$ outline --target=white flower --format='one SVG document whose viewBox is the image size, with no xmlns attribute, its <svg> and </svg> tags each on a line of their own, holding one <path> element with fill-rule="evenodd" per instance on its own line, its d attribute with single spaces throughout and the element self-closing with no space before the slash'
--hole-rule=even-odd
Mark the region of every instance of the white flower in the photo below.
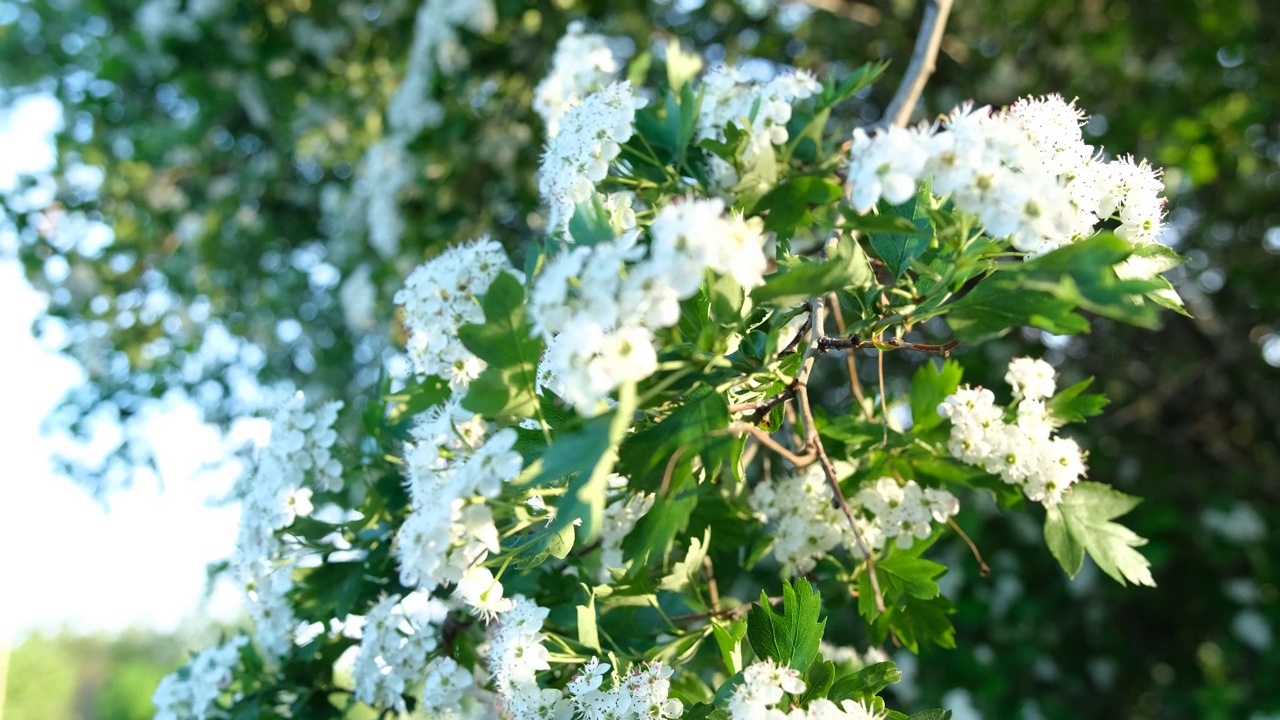
<svg viewBox="0 0 1280 720">
<path fill-rule="evenodd" d="M 558 135 L 560 117 L 587 94 L 602 89 L 616 78 L 620 70 L 619 61 L 609 45 L 609 38 L 602 35 L 586 32 L 583 23 L 576 21 L 569 24 L 566 33 L 557 43 L 552 60 L 552 70 L 536 87 L 532 106 L 546 124 L 548 137 Z"/>
<path fill-rule="evenodd" d="M 644 105 L 644 100 L 635 95 L 628 82 L 615 82 L 600 90 L 591 93 L 561 116 L 559 132 L 547 142 L 539 170 L 539 192 L 550 210 L 549 225 L 555 233 L 564 231 L 573 213 L 574 206 L 590 199 L 596 183 L 605 178 L 611 163 L 621 151 L 621 144 L 627 142 L 633 134 L 635 111 Z"/>
<path fill-rule="evenodd" d="M 1040 359 L 1030 358 L 1014 358 L 1009 364 L 1005 379 L 1010 385 L 1016 398 L 1031 400 L 1044 400 L 1050 398 L 1056 390 L 1055 376 L 1056 372 L 1052 365 Z"/>
<path fill-rule="evenodd" d="M 503 597 L 503 587 L 488 568 L 477 566 L 469 569 L 463 574 L 454 591 L 454 595 L 471 608 L 479 616 L 486 619 L 491 619 L 497 615 L 512 608 L 513 604 L 511 600 Z"/>
<path fill-rule="evenodd" d="M 852 206 L 860 212 L 868 212 L 882 197 L 888 202 L 895 205 L 903 203 L 915 196 L 916 187 L 929 156 L 922 138 L 918 132 L 894 127 L 871 138 L 860 127 L 854 131 L 848 175 L 849 200 Z"/>
<path fill-rule="evenodd" d="M 156 709 L 155 720 L 203 720 L 222 716 L 216 703 L 228 688 L 232 680 L 234 670 L 239 664 L 239 650 L 249 642 L 246 636 L 238 636 L 219 646 L 201 651 L 186 666 L 162 679 L 153 694 L 152 700 Z"/>
<path fill-rule="evenodd" d="M 513 273 L 510 262 L 501 246 L 486 235 L 464 244 L 451 247 L 414 270 L 393 300 L 404 308 L 404 321 L 408 333 L 407 350 L 419 374 L 436 375 L 449 381 L 454 389 L 464 389 L 484 368 L 484 364 L 468 351 L 458 339 L 458 330 L 463 324 L 483 324 L 484 316 L 478 297 L 484 295 L 498 275 L 504 272 Z"/>
</svg>

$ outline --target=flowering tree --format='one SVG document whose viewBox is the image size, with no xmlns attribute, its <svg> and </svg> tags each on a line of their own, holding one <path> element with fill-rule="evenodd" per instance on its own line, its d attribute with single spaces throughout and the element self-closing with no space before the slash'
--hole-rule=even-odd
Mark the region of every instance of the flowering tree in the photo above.
<svg viewBox="0 0 1280 720">
<path fill-rule="evenodd" d="M 1164 213 L 1159 170 L 1130 158 L 1107 159 L 1082 139 L 1083 111 L 1056 96 L 1020 99 L 1004 109 L 963 105 L 933 122 L 906 126 L 934 58 L 948 7 L 943 1 L 928 12 L 911 67 L 882 124 L 850 128 L 831 112 L 877 79 L 882 64 L 819 80 L 803 70 L 775 68 L 764 78 L 735 65 L 710 67 L 675 43 L 622 65 L 609 39 L 572 24 L 532 97 L 546 136 L 535 183 L 547 216 L 541 239 L 510 253 L 487 235 L 447 248 L 412 271 L 397 294 L 411 373 L 384 381 L 377 398 L 361 407 L 299 394 L 274 412 L 272 436 L 243 482 L 244 513 L 232 571 L 245 591 L 254 631 L 201 654 L 156 690 L 158 717 L 340 717 L 363 708 L 428 717 L 597 718 L 902 718 L 879 695 L 899 674 L 876 648 L 955 645 L 951 603 L 938 585 L 948 566 L 923 556 L 943 537 L 961 532 L 962 498 L 1042 517 L 1048 553 L 1073 577 L 1087 555 L 1120 584 L 1154 585 L 1138 536 L 1114 521 L 1138 500 L 1085 477 L 1087 457 L 1063 428 L 1100 412 L 1107 400 L 1080 383 L 1059 390 L 1053 366 L 1034 358 L 1014 359 L 999 390 L 968 386 L 952 354 L 1026 325 L 1064 336 L 1089 330 L 1084 312 L 1143 327 L 1182 303 L 1161 275 L 1181 259 L 1155 240 Z M 446 121 L 451 102 L 434 99 L 434 82 L 463 48 L 455 28 L 493 29 L 493 7 L 482 3 L 426 3 L 410 52 L 421 55 L 386 111 L 393 144 Z M 912 373 L 909 392 L 893 396 L 885 385 L 908 353 L 931 358 Z M 854 368 L 873 352 L 879 387 L 866 390 Z"/>
</svg>

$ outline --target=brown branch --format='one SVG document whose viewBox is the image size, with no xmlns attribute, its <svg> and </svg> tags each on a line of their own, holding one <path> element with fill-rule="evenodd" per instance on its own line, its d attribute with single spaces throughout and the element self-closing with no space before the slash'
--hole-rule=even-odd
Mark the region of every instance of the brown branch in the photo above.
<svg viewBox="0 0 1280 720">
<path fill-rule="evenodd" d="M 905 127 L 918 100 L 929 78 L 935 70 L 936 60 L 953 0 L 927 0 L 919 34 L 901 84 L 887 108 L 881 125 L 885 127 Z"/>
<path fill-rule="evenodd" d="M 743 422 L 731 423 L 727 429 L 729 433 L 736 435 L 750 435 L 759 442 L 790 462 L 798 469 L 811 465 L 816 456 L 811 450 L 807 450 L 803 455 L 797 455 L 776 440 L 766 431 L 752 424 Z"/>
<path fill-rule="evenodd" d="M 759 602 L 740 604 L 732 608 L 701 613 L 673 616 L 669 619 L 673 622 L 687 622 L 708 619 L 718 617 L 726 617 L 734 619 L 746 613 Z M 768 598 L 770 605 L 776 605 L 782 602 L 784 598 L 780 596 Z"/>
<path fill-rule="evenodd" d="M 713 563 L 710 556 L 703 556 L 703 570 L 708 583 L 708 588 L 710 604 L 713 611 L 719 610 L 720 600 L 718 585 L 714 573 Z"/>
<path fill-rule="evenodd" d="M 820 349 L 824 352 L 839 349 L 846 349 L 913 350 L 926 353 L 937 354 L 945 358 L 960 344 L 959 340 L 953 340 L 940 344 L 931 344 L 908 342 L 894 339 L 884 340 L 861 340 L 856 336 L 848 338 L 842 337 L 824 337 L 820 339 Z"/>
<path fill-rule="evenodd" d="M 796 379 L 804 379 L 797 385 L 797 400 L 806 429 L 806 448 L 817 455 L 834 496 L 851 527 L 855 540 L 865 559 L 877 611 L 881 613 L 887 612 L 878 579 L 873 553 L 860 532 L 848 502 L 842 493 L 834 466 L 826 452 L 817 430 L 808 395 L 807 380 L 813 364 L 814 357 L 820 352 L 819 346 L 823 331 L 823 301 L 819 298 L 811 301 L 813 328 L 810 344 Z"/>
<path fill-rule="evenodd" d="M 979 565 L 980 573 L 981 577 L 987 577 L 991 571 L 990 567 L 984 561 L 976 545 L 957 523 L 953 518 L 948 518 L 948 523 L 960 536 L 968 546 Z"/>
<path fill-rule="evenodd" d="M 853 352 L 845 353 L 846 364 L 850 380 L 851 395 L 868 421 L 872 420 L 870 411 L 866 404 L 865 396 L 857 374 L 856 360 Z M 837 294 L 833 292 L 828 295 L 830 308 L 837 327 L 837 332 L 843 335 L 846 327 L 843 318 Z"/>
</svg>

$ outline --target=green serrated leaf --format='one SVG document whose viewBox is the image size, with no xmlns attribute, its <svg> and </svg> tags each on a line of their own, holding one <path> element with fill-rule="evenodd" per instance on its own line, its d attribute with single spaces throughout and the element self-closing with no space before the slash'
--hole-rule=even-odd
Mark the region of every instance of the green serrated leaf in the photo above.
<svg viewBox="0 0 1280 720">
<path fill-rule="evenodd" d="M 1055 425 L 1084 421 L 1086 418 L 1098 415 L 1110 401 L 1104 394 L 1082 394 L 1092 383 L 1095 378 L 1091 377 L 1056 393 L 1045 405 L 1053 417 Z"/>
<path fill-rule="evenodd" d="M 963 370 L 955 360 L 947 359 L 939 366 L 932 362 L 926 362 L 918 369 L 913 378 L 910 398 L 912 411 L 913 431 L 918 433 L 936 426 L 944 421 L 937 411 L 938 406 L 949 395 L 956 391 L 963 375 Z"/>
<path fill-rule="evenodd" d="M 814 699 L 826 697 L 836 678 L 836 669 L 834 663 L 823 659 L 820 654 L 810 666 L 804 678 L 806 688 L 800 699 L 800 704 L 804 706 Z"/>
<path fill-rule="evenodd" d="M 793 585 L 783 582 L 783 613 L 779 614 L 773 610 L 766 594 L 762 592 L 761 602 L 749 611 L 747 637 L 757 656 L 771 659 L 805 673 L 817 655 L 826 620 L 819 620 L 821 608 L 819 596 L 806 579 L 801 578 Z"/>
<path fill-rule="evenodd" d="M 712 620 L 713 635 L 721 654 L 726 670 L 731 674 L 739 672 L 742 668 L 742 652 L 741 643 L 747 632 L 747 622 L 743 618 L 726 623 L 720 620 Z"/>
<path fill-rule="evenodd" d="M 931 208 L 932 198 L 929 183 L 926 179 L 919 188 L 916 195 L 910 200 L 899 205 L 892 205 L 882 200 L 879 214 L 900 217 L 909 221 L 917 233 L 909 234 L 890 234 L 875 232 L 870 234 L 869 239 L 872 247 L 895 278 L 901 276 L 910 265 L 911 261 L 921 256 L 930 246 L 933 236 L 933 226 L 927 211 Z"/>
<path fill-rule="evenodd" d="M 751 294 L 753 301 L 783 307 L 808 300 L 834 290 L 863 289 L 870 286 L 874 278 L 869 262 L 859 243 L 852 238 L 844 238 L 832 249 L 826 262 L 795 257 L 790 266 L 781 266 L 779 271 L 767 277 L 764 285 L 753 290 Z"/>
<path fill-rule="evenodd" d="M 1059 503 L 1046 509 L 1045 538 L 1051 552 L 1071 578 L 1081 569 L 1086 552 L 1103 571 L 1122 585 L 1129 583 L 1153 587 L 1155 583 L 1149 568 L 1150 562 L 1134 549 L 1146 544 L 1146 540 L 1124 526 L 1110 521 L 1128 512 L 1139 503 L 1140 499 L 1120 492 L 1104 484 L 1087 481 L 1074 484 Z"/>
<path fill-rule="evenodd" d="M 900 682 L 902 675 L 893 662 L 887 661 L 866 666 L 854 673 L 841 677 L 834 682 L 827 695 L 828 699 L 838 703 L 843 700 L 852 700 L 856 702 L 866 702 L 881 692 L 889 685 Z"/>
<path fill-rule="evenodd" d="M 517 278 L 502 272 L 494 280 L 483 299 L 484 323 L 462 325 L 458 331 L 458 337 L 465 347 L 488 364 L 481 376 L 474 380 L 462 402 L 463 407 L 488 417 L 499 417 L 505 415 L 535 416 L 539 405 L 536 393 L 536 369 L 543 350 L 542 340 L 531 336 L 531 326 L 525 317 L 524 290 Z"/>
<path fill-rule="evenodd" d="M 952 716 L 951 711 L 940 709 L 929 709 L 909 715 L 909 720 L 949 720 Z"/>
<path fill-rule="evenodd" d="M 669 574 L 660 581 L 659 589 L 680 593 L 684 592 L 697 576 L 701 573 L 702 565 L 708 551 L 711 532 L 711 527 L 707 526 L 702 541 L 695 537 L 691 539 L 689 548 L 683 560 L 674 564 Z"/>
</svg>

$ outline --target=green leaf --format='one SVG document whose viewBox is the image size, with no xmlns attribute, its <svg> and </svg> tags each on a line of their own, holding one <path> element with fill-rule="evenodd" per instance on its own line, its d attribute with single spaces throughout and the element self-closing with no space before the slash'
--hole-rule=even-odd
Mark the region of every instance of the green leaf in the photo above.
<svg viewBox="0 0 1280 720">
<path fill-rule="evenodd" d="M 1055 424 L 1060 425 L 1072 422 L 1080 422 L 1089 417 L 1098 415 L 1109 402 L 1108 398 L 1101 394 L 1082 394 L 1092 383 L 1094 378 L 1090 377 L 1055 394 L 1046 404 L 1054 418 Z"/>
<path fill-rule="evenodd" d="M 1069 576 L 1074 578 L 1082 566 L 1084 553 L 1088 554 L 1103 571 L 1122 585 L 1129 583 L 1154 587 L 1155 582 L 1150 572 L 1148 560 L 1133 548 L 1147 544 L 1146 540 L 1122 525 L 1109 521 L 1132 510 L 1141 500 L 1100 483 L 1085 481 L 1073 485 L 1058 504 L 1048 507 L 1044 532 L 1047 546 Z"/>
<path fill-rule="evenodd" d="M 594 602 L 594 596 L 592 596 L 587 604 L 576 606 L 577 628 L 578 640 L 580 644 L 598 653 L 602 651 L 598 637 L 597 618 Z"/>
<path fill-rule="evenodd" d="M 859 243 L 852 238 L 844 238 L 834 247 L 825 263 L 805 258 L 792 258 L 790 266 L 780 265 L 779 271 L 767 277 L 764 285 L 757 288 L 750 294 L 756 303 L 768 303 L 781 307 L 805 301 L 831 291 L 854 288 L 864 289 L 870 286 L 874 279 L 868 260 Z"/>
<path fill-rule="evenodd" d="M 765 214 L 765 229 L 774 231 L 784 238 L 792 237 L 797 227 L 812 225 L 811 206 L 831 203 L 841 197 L 842 191 L 840 186 L 824 178 L 813 176 L 794 176 L 787 179 L 770 190 L 755 204 L 751 211 L 753 215 Z"/>
<path fill-rule="evenodd" d="M 948 359 L 939 366 L 930 361 L 923 364 L 913 376 L 910 399 L 914 432 L 920 432 L 939 425 L 944 419 L 937 413 L 937 408 L 947 396 L 955 392 L 958 387 L 964 371 L 956 361 Z"/>
<path fill-rule="evenodd" d="M 559 479 L 570 477 L 567 488 L 557 505 L 554 518 L 547 526 L 547 531 L 558 531 L 578 520 L 582 521 L 582 535 L 585 542 L 593 542 L 599 532 L 607 491 L 607 481 L 617 461 L 617 446 L 630 426 L 636 400 L 635 383 L 628 383 L 619 388 L 617 406 L 608 413 L 586 421 L 579 430 L 561 435 L 539 461 L 525 470 L 515 482 L 547 487 Z"/>
<path fill-rule="evenodd" d="M 550 557 L 564 559 L 572 549 L 575 541 L 575 530 L 572 524 L 556 529 L 542 527 L 531 535 L 512 536 L 504 542 L 504 547 L 509 547 L 514 566 L 518 569 L 526 569 L 540 565 Z"/>
<path fill-rule="evenodd" d="M 708 526 L 701 541 L 696 537 L 691 539 L 689 548 L 684 559 L 673 566 L 670 573 L 659 582 L 659 589 L 679 593 L 683 593 L 701 572 L 703 562 L 707 554 L 712 527 Z"/>
<path fill-rule="evenodd" d="M 715 706 L 707 703 L 700 703 L 687 709 L 681 717 L 685 720 L 731 720 L 731 717 L 727 710 Z"/>
<path fill-rule="evenodd" d="M 1160 307 L 1142 300 L 1146 294 L 1161 287 L 1161 282 L 1151 280 L 1121 279 L 1113 268 L 1134 250 L 1127 242 L 1109 233 L 1101 233 L 1088 239 L 1065 246 L 1032 261 L 999 263 L 993 274 L 984 279 L 968 294 L 934 314 L 946 314 L 951 327 L 962 340 L 973 342 L 1001 334 L 1014 327 L 1030 325 L 1058 334 L 1071 334 L 1088 331 L 1088 321 L 1074 313 L 1077 308 L 1141 327 L 1155 327 Z"/>
<path fill-rule="evenodd" d="M 1033 326 L 1055 334 L 1066 335 L 1088 332 L 1090 326 L 1086 319 L 1074 313 L 1075 304 L 1036 290 L 1026 288 L 1015 278 L 997 275 L 984 280 L 965 296 L 947 307 L 946 320 L 957 338 L 964 342 L 975 343 L 1003 334 L 1016 327 Z"/>
<path fill-rule="evenodd" d="M 450 397 L 451 391 L 447 382 L 436 376 L 428 376 L 410 383 L 394 394 L 382 394 L 387 412 L 387 421 L 393 430 L 407 430 L 416 416 L 429 408 L 442 402 Z M 370 407 L 376 407 L 371 403 Z"/>
<path fill-rule="evenodd" d="M 731 674 L 739 672 L 742 668 L 742 657 L 741 642 L 747 633 L 747 621 L 743 619 L 738 619 L 728 623 L 721 620 L 713 619 L 712 624 L 713 635 L 721 654 L 726 670 Z"/>
<path fill-rule="evenodd" d="M 824 87 L 815 100 L 818 107 L 831 107 L 845 101 L 877 79 L 889 65 L 887 61 L 863 64 L 848 76 L 838 85 L 831 81 L 825 83 Z"/>
<path fill-rule="evenodd" d="M 821 608 L 819 596 L 806 579 L 801 578 L 793 585 L 783 582 L 783 613 L 779 614 L 773 610 L 766 594 L 762 591 L 760 604 L 752 608 L 748 615 L 748 639 L 757 656 L 763 658 L 771 658 L 780 664 L 785 664 L 804 673 L 818 655 L 818 648 L 827 620 L 819 620 Z"/>
<path fill-rule="evenodd" d="M 598 193 L 593 193 L 589 201 L 577 204 L 568 226 L 569 235 L 575 245 L 590 246 L 613 240 L 614 235 L 610 221 L 609 213 L 604 206 Z"/>
<path fill-rule="evenodd" d="M 871 233 L 869 239 L 872 247 L 895 278 L 901 276 L 908 268 L 912 260 L 920 257 L 930 246 L 933 236 L 933 226 L 927 212 L 932 206 L 930 183 L 926 180 L 920 186 L 915 196 L 910 200 L 899 205 L 893 205 L 881 200 L 880 214 L 904 218 L 910 222 L 917 232 L 910 234 L 899 234 Z"/>
<path fill-rule="evenodd" d="M 949 720 L 952 716 L 951 711 L 940 709 L 929 709 L 912 714 L 908 720 Z"/>
<path fill-rule="evenodd" d="M 837 703 L 843 700 L 852 700 L 856 702 L 865 702 L 882 692 L 888 685 L 900 682 L 902 675 L 893 662 L 887 661 L 866 666 L 852 674 L 841 677 L 834 682 L 828 693 L 827 698 Z"/>
<path fill-rule="evenodd" d="M 806 687 L 800 698 L 800 705 L 807 705 L 811 700 L 826 697 L 835 680 L 836 670 L 834 663 L 824 659 L 819 655 L 816 661 L 812 663 L 804 679 Z"/>
<path fill-rule="evenodd" d="M 530 337 L 532 329 L 525 316 L 524 289 L 516 278 L 506 273 L 497 276 L 483 297 L 484 323 L 463 325 L 458 329 L 458 337 L 465 347 L 489 365 L 472 383 L 462 403 L 464 408 L 488 417 L 511 415 L 530 417 L 537 415 L 539 405 L 536 393 L 536 367 L 544 348 L 540 338 Z"/>
<path fill-rule="evenodd" d="M 946 573 L 947 569 L 944 565 L 918 557 L 898 553 L 894 553 L 885 558 L 876 565 L 882 585 L 889 584 L 890 592 L 898 591 L 894 594 L 904 594 L 917 598 L 927 600 L 938 596 L 940 592 L 936 579 Z"/>
</svg>

